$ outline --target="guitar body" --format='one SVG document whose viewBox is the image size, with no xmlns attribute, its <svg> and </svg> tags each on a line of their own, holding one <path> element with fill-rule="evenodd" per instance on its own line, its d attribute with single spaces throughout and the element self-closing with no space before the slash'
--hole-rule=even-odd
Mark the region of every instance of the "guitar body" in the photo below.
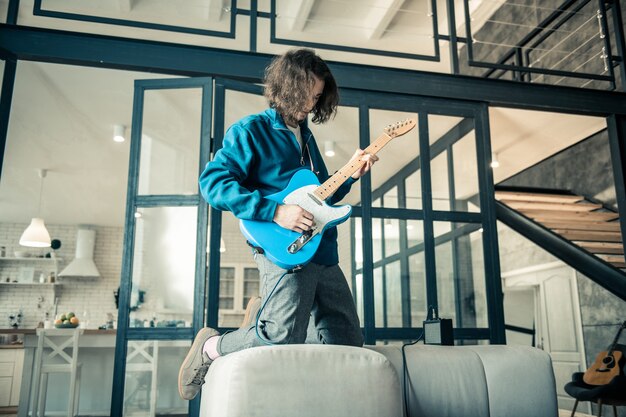
<svg viewBox="0 0 626 417">
<path fill-rule="evenodd" d="M 603 385 L 607 384 L 616 376 L 620 374 L 620 361 L 622 357 L 622 351 L 615 350 L 611 352 L 604 351 L 598 354 L 595 361 L 583 375 L 583 381 L 590 385 Z"/>
<path fill-rule="evenodd" d="M 285 189 L 279 192 L 264 197 L 280 204 L 295 204 L 313 214 L 316 225 L 315 229 L 307 242 L 294 253 L 290 253 L 289 249 L 291 245 L 304 235 L 285 229 L 273 222 L 246 220 L 240 220 L 240 229 L 248 241 L 252 244 L 263 249 L 267 258 L 281 268 L 288 269 L 307 264 L 313 257 L 317 251 L 324 231 L 343 222 L 349 218 L 352 209 L 349 205 L 337 206 L 330 206 L 324 202 L 320 202 L 310 196 L 320 184 L 313 171 L 303 169 L 296 172 Z"/>
</svg>

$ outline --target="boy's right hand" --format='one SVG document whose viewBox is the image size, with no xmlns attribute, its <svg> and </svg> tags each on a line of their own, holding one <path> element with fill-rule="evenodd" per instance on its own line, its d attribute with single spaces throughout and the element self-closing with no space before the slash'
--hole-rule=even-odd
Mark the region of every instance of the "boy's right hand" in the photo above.
<svg viewBox="0 0 626 417">
<path fill-rule="evenodd" d="M 273 221 L 283 228 L 300 233 L 310 230 L 315 224 L 313 215 L 309 212 L 297 205 L 285 204 L 287 205 L 278 205 L 274 215 Z"/>
</svg>

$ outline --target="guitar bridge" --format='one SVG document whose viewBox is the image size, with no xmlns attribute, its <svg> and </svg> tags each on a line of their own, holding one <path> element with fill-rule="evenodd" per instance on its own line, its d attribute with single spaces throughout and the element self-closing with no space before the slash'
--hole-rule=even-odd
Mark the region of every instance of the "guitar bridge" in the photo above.
<svg viewBox="0 0 626 417">
<path fill-rule="evenodd" d="M 310 241 L 314 234 L 315 228 L 313 228 L 307 231 L 302 234 L 293 242 L 289 245 L 287 250 L 290 254 L 294 254 L 298 252 L 308 241 Z"/>
</svg>

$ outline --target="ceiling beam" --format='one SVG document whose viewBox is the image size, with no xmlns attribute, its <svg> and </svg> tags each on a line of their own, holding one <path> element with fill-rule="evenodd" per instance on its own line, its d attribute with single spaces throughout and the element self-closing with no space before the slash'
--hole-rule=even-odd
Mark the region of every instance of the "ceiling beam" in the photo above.
<svg viewBox="0 0 626 417">
<path fill-rule="evenodd" d="M 219 22 L 222 18 L 224 10 L 224 0 L 208 0 L 208 20 L 211 22 Z"/>
<path fill-rule="evenodd" d="M 119 11 L 124 13 L 128 13 L 133 9 L 134 5 L 134 0 L 117 0 L 117 7 Z"/>
<path fill-rule="evenodd" d="M 292 27 L 292 31 L 296 31 L 300 32 L 304 30 L 310 17 L 312 8 L 316 0 L 301 0 L 297 1 L 291 0 L 293 8 L 295 5 L 295 9 L 291 15 L 293 15 L 294 19 Z"/>
<path fill-rule="evenodd" d="M 372 28 L 368 38 L 374 40 L 377 39 L 381 39 L 391 22 L 402 6 L 405 0 L 379 0 L 370 5 L 371 9 L 366 20 L 366 27 Z"/>
<path fill-rule="evenodd" d="M 261 82 L 265 68 L 271 61 L 273 55 L 133 39 L 0 24 L 0 48 L 14 55 L 17 59 L 130 70 L 189 76 L 219 76 Z M 498 106 L 601 116 L 612 114 L 626 115 L 626 93 L 536 84 L 436 73 L 336 62 L 328 62 L 339 86 L 343 88 L 408 95 L 414 95 L 483 102 Z"/>
</svg>

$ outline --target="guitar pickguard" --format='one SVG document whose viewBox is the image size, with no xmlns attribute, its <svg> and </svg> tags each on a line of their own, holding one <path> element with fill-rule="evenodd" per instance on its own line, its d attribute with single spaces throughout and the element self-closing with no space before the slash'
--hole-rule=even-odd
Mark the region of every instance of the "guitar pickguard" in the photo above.
<svg viewBox="0 0 626 417">
<path fill-rule="evenodd" d="M 352 211 L 350 205 L 338 206 L 332 206 L 318 200 L 312 194 L 319 185 L 317 178 L 312 172 L 304 169 L 295 173 L 288 185 L 283 191 L 264 197 L 282 204 L 290 204 L 297 205 L 313 214 L 315 223 L 312 233 L 308 236 L 281 227 L 273 222 L 246 220 L 240 221 L 240 229 L 249 242 L 264 249 L 266 257 L 282 268 L 288 269 L 308 263 L 314 256 L 319 246 L 324 231 L 346 220 Z M 293 243 L 297 243 L 296 248 Z"/>
</svg>

